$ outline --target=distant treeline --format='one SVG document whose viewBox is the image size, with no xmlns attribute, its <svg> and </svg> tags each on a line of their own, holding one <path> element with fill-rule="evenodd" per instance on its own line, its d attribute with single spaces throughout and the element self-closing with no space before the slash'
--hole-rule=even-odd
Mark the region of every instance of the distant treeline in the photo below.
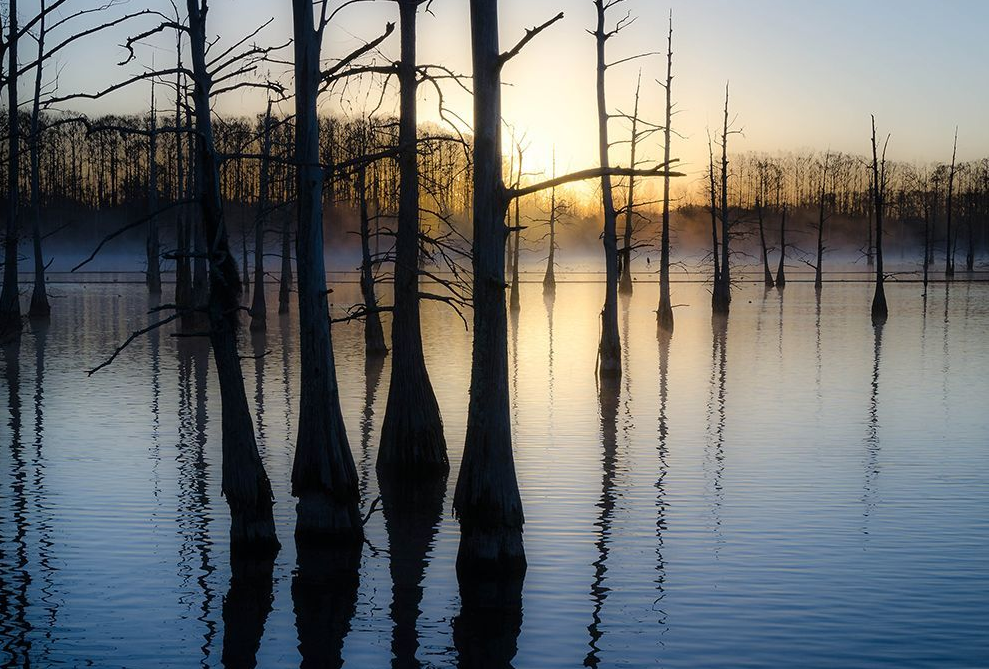
<svg viewBox="0 0 989 669">
<path fill-rule="evenodd" d="M 148 214 L 151 114 L 90 116 L 45 113 L 40 122 L 39 174 L 43 231 L 64 240 L 91 241 L 109 234 L 127 220 Z M 869 161 L 863 156 L 827 153 L 828 168 L 824 172 L 824 152 L 742 153 L 729 157 L 729 209 L 740 237 L 754 225 L 756 209 L 761 206 L 765 215 L 776 215 L 787 206 L 796 234 L 814 220 L 819 209 L 823 178 L 829 249 L 870 255 L 872 208 Z M 956 164 L 952 180 L 950 164 L 891 163 L 887 213 L 890 223 L 886 235 L 890 247 L 923 249 L 926 229 L 930 231 L 929 253 L 941 256 L 958 251 L 970 266 L 989 244 L 989 158 Z M 360 164 L 365 171 L 366 197 L 378 224 L 397 213 L 399 178 L 397 162 L 387 153 L 398 146 L 396 117 L 339 118 L 323 116 L 319 123 L 321 162 L 342 167 L 324 186 L 324 203 L 335 208 L 357 210 L 360 200 L 354 165 Z M 465 221 L 471 205 L 470 137 L 430 123 L 420 126 L 419 163 L 424 223 Z M 241 234 L 254 220 L 250 210 L 258 204 L 264 114 L 251 117 L 218 117 L 214 127 L 217 150 L 223 155 L 221 187 L 231 229 Z M 176 141 L 178 135 L 188 136 L 188 119 L 182 114 L 159 112 L 154 119 L 159 207 L 180 199 L 192 189 L 188 140 Z M 291 117 L 281 117 L 272 122 L 267 201 L 272 214 L 292 215 L 295 182 L 291 161 L 294 128 Z M 704 177 L 675 206 L 673 225 L 678 246 L 686 254 L 707 248 L 710 204 Z M 582 202 L 570 192 L 566 196 L 569 206 L 558 241 L 564 248 L 596 245 L 600 232 L 600 200 Z M 648 252 L 657 232 L 659 201 L 645 201 L 637 206 L 636 253 Z M 546 207 L 544 195 L 535 195 L 522 205 L 530 221 L 537 221 Z M 539 249 L 543 233 L 530 223 L 522 250 Z M 328 226 L 328 234 L 342 242 L 354 219 L 348 219 L 343 226 Z M 21 114 L 21 140 L 26 154 L 30 135 L 30 116 Z M 22 194 L 30 193 L 30 171 L 21 171 Z M 7 161 L 4 147 L 0 178 L 6 180 Z M 139 241 L 143 232 L 135 230 L 124 238 Z M 180 171 L 177 149 L 181 144 L 184 162 Z M 624 185 L 616 183 L 616 194 L 621 200 Z M 949 235 L 949 205 L 954 224 Z M 0 131 L 8 134 L 4 115 Z"/>
</svg>

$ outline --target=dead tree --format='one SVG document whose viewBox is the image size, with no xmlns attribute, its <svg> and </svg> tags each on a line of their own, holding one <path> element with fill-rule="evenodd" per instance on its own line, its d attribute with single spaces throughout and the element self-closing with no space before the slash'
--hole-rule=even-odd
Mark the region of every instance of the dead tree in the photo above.
<svg viewBox="0 0 989 669">
<path fill-rule="evenodd" d="M 827 152 L 823 160 L 819 201 L 819 213 L 817 227 L 816 264 L 814 265 L 815 273 L 815 291 L 820 292 L 823 287 L 823 257 L 825 249 L 824 242 L 824 232 L 825 226 L 828 216 L 826 212 L 827 196 L 827 182 L 830 158 L 830 152 Z"/>
<path fill-rule="evenodd" d="M 474 89 L 473 202 L 473 296 L 474 306 L 471 378 L 465 447 L 454 498 L 454 510 L 461 524 L 461 538 L 456 567 L 463 591 L 465 579 L 524 575 L 526 564 L 522 541 L 523 512 L 513 460 L 508 385 L 508 349 L 505 267 L 505 246 L 508 230 L 504 222 L 511 200 L 575 181 L 609 176 L 663 176 L 668 172 L 666 164 L 647 170 L 598 167 L 515 188 L 506 188 L 502 174 L 501 123 L 501 69 L 535 36 L 563 17 L 563 12 L 527 33 L 511 50 L 499 54 L 497 0 L 471 0 L 470 5 Z"/>
<path fill-rule="evenodd" d="M 724 119 L 721 146 L 722 150 L 720 178 L 721 182 L 720 217 L 721 230 L 720 239 L 720 270 L 715 278 L 714 290 L 712 297 L 712 307 L 715 314 L 727 315 L 729 311 L 731 298 L 730 293 L 731 288 L 730 271 L 730 227 L 728 201 L 728 165 L 727 150 L 729 131 L 729 101 L 728 84 L 726 84 Z"/>
<path fill-rule="evenodd" d="M 366 168 L 360 167 L 356 172 L 356 185 L 360 223 L 360 232 L 362 256 L 360 283 L 365 311 L 365 353 L 371 357 L 381 357 L 388 353 L 388 349 L 385 343 L 378 302 L 375 290 L 375 269 L 376 261 L 372 254 L 370 245 L 371 235 L 367 193 Z"/>
<path fill-rule="evenodd" d="M 161 295 L 160 259 L 161 253 L 157 214 L 158 204 L 157 125 L 157 112 L 155 104 L 154 87 L 152 82 L 150 119 L 149 117 L 148 148 L 148 214 L 149 218 L 146 242 L 146 282 L 149 292 L 153 295 Z"/>
<path fill-rule="evenodd" d="M 418 7 L 424 0 L 398 0 L 400 20 L 400 57 L 397 67 L 399 86 L 399 200 L 394 272 L 391 376 L 376 466 L 378 474 L 425 475 L 446 475 L 449 465 L 441 415 L 424 360 L 420 319 L 420 196 L 417 156 L 417 122 L 416 99 L 418 84 L 416 45 L 416 23 Z"/>
<path fill-rule="evenodd" d="M 41 0 L 37 39 L 38 57 L 35 74 L 33 101 L 31 113 L 30 141 L 31 189 L 32 228 L 32 237 L 34 261 L 34 282 L 28 316 L 33 319 L 47 319 L 50 315 L 51 310 L 46 289 L 45 266 L 42 250 L 41 217 L 40 170 L 39 160 L 41 131 L 40 124 L 43 66 L 46 32 L 46 1 Z"/>
<path fill-rule="evenodd" d="M 720 248 L 718 236 L 718 214 L 716 180 L 716 173 L 713 150 L 713 144 L 709 134 L 708 140 L 709 150 L 709 187 L 712 243 L 711 257 L 713 262 L 712 307 L 716 304 L 718 288 L 720 284 Z"/>
<path fill-rule="evenodd" d="M 673 333 L 674 321 L 672 308 L 670 278 L 670 176 L 665 176 L 663 180 L 663 203 L 660 257 L 660 294 L 657 315 L 659 329 L 668 333 Z M 672 64 L 673 60 L 672 41 L 673 28 L 671 9 L 669 21 L 666 82 L 663 86 L 666 94 L 665 120 L 663 129 L 664 139 L 664 148 L 663 161 L 668 164 L 671 158 L 672 120 L 673 107 L 672 98 Z"/>
<path fill-rule="evenodd" d="M 550 202 L 547 217 L 544 221 L 548 229 L 544 238 L 548 240 L 548 249 L 547 265 L 543 281 L 543 289 L 544 295 L 555 295 L 556 288 L 555 267 L 556 263 L 555 256 L 558 245 L 556 241 L 557 227 L 561 214 L 566 208 L 566 204 L 559 200 L 554 186 L 550 191 Z M 552 153 L 551 176 L 556 177 L 555 146 Z"/>
<path fill-rule="evenodd" d="M 950 168 L 948 174 L 946 208 L 946 256 L 945 277 L 949 279 L 954 277 L 955 269 L 955 239 L 952 232 L 953 201 L 955 178 L 957 174 L 956 163 L 957 141 L 957 126 L 956 128 L 954 138 L 952 158 Z"/>
<path fill-rule="evenodd" d="M 880 325 L 888 319 L 888 309 L 884 289 L 885 276 L 883 266 L 883 219 L 885 211 L 885 202 L 888 179 L 885 157 L 889 139 L 888 134 L 882 149 L 881 157 L 878 153 L 874 115 L 872 118 L 872 199 L 875 218 L 876 280 L 875 292 L 871 310 L 873 325 Z"/>
<path fill-rule="evenodd" d="M 511 228 L 512 241 L 511 245 L 511 268 L 512 272 L 509 307 L 514 312 L 518 312 L 520 308 L 519 264 L 520 256 L 521 233 L 522 229 L 520 213 L 520 198 L 516 198 L 514 202 L 514 224 Z M 515 151 L 518 161 L 515 183 L 516 188 L 521 184 L 523 173 L 522 165 L 523 161 L 523 150 L 520 142 L 513 142 Z"/>
<path fill-rule="evenodd" d="M 266 302 L 264 288 L 264 266 L 263 257 L 265 228 L 267 224 L 270 207 L 269 184 L 270 178 L 272 115 L 271 114 L 272 102 L 269 97 L 262 123 L 261 144 L 261 155 L 257 212 L 255 217 L 254 264 L 254 291 L 251 312 L 251 321 L 250 330 L 263 332 L 266 328 Z M 243 257 L 246 263 L 246 249 Z"/>
<path fill-rule="evenodd" d="M 617 291 L 619 278 L 617 238 L 616 230 L 617 212 L 614 203 L 611 176 L 606 171 L 601 177 L 603 216 L 603 239 L 606 273 L 605 299 L 601 317 L 601 332 L 598 351 L 598 372 L 601 377 L 621 377 L 621 350 L 618 317 Z M 629 23 L 628 15 L 616 23 L 615 27 L 610 30 L 606 28 L 606 10 L 622 0 L 593 0 L 596 9 L 597 21 L 593 35 L 596 42 L 596 82 L 599 164 L 605 170 L 610 167 L 609 114 L 606 99 L 605 72 L 608 66 L 605 53 L 606 42 Z"/>
<path fill-rule="evenodd" d="M 787 244 L 786 241 L 786 233 L 787 205 L 785 201 L 781 207 L 780 228 L 780 255 L 775 282 L 775 287 L 779 290 L 783 290 L 786 284 L 785 271 L 785 264 Z"/>
<path fill-rule="evenodd" d="M 764 215 L 764 201 L 767 185 L 767 170 L 769 166 L 765 161 L 760 161 L 758 166 L 759 174 L 759 180 L 758 193 L 754 203 L 759 232 L 761 255 L 764 271 L 764 285 L 767 290 L 773 288 L 775 284 L 768 260 L 768 251 L 765 234 Z"/>
<path fill-rule="evenodd" d="M 320 163 L 317 104 L 321 84 L 336 75 L 352 61 L 377 47 L 393 30 L 391 23 L 383 35 L 358 49 L 324 72 L 321 67 L 320 50 L 324 29 L 328 23 L 326 2 L 321 3 L 319 23 L 314 23 L 313 4 L 307 0 L 293 0 L 295 72 L 295 157 L 297 204 L 297 231 L 296 246 L 300 332 L 300 361 L 302 370 L 297 445 L 292 474 L 292 493 L 297 499 L 296 542 L 360 545 L 363 535 L 359 504 L 358 478 L 342 415 L 332 347 L 327 295 L 322 221 L 324 169 Z"/>
<path fill-rule="evenodd" d="M 633 247 L 634 211 L 635 202 L 634 195 L 635 180 L 634 176 L 628 178 L 626 202 L 624 208 L 623 246 L 620 251 L 620 261 L 621 269 L 619 283 L 619 294 L 630 294 L 634 291 L 630 268 Z M 636 167 L 636 153 L 640 139 L 639 122 L 639 107 L 641 76 L 641 70 L 638 76 L 631 119 L 630 150 L 630 166 Z M 652 131 L 651 127 L 647 132 Z"/>
<path fill-rule="evenodd" d="M 19 192 L 20 138 L 18 112 L 18 43 L 20 35 L 17 19 L 17 0 L 9 0 L 8 37 L 4 45 L 8 58 L 8 70 L 5 83 L 8 96 L 8 134 L 6 224 L 6 231 L 4 243 L 4 279 L 0 299 L 0 343 L 10 338 L 19 338 L 22 326 L 19 298 L 18 272 L 19 212 Z"/>
</svg>

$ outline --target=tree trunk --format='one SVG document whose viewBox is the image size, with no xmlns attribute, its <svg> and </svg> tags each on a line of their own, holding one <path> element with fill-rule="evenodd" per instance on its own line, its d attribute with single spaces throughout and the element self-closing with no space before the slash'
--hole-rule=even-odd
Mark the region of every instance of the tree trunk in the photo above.
<svg viewBox="0 0 989 669">
<path fill-rule="evenodd" d="M 0 343 L 12 338 L 19 338 L 22 325 L 19 298 L 18 275 L 18 243 L 19 239 L 18 218 L 19 190 L 19 137 L 17 81 L 18 61 L 17 57 L 18 45 L 17 0 L 10 0 L 8 15 L 9 28 L 7 49 L 9 62 L 8 73 L 5 83 L 8 95 L 8 119 L 7 212 L 6 233 L 4 243 L 4 279 L 0 299 Z"/>
<path fill-rule="evenodd" d="M 189 224 L 188 208 L 183 205 L 176 210 L 176 280 L 174 302 L 180 310 L 187 310 L 193 306 L 191 264 L 189 256 Z M 187 199 L 192 195 L 185 173 L 185 162 L 186 158 L 183 145 L 183 135 L 181 109 L 181 101 L 183 90 L 181 75 L 177 73 L 176 78 L 175 123 L 176 161 L 176 200 Z M 183 328 L 192 322 L 194 316 L 186 311 L 181 321 Z M 181 37 L 177 49 L 179 56 L 177 65 L 182 68 L 181 51 Z"/>
<path fill-rule="evenodd" d="M 730 273 L 729 264 L 730 252 L 729 248 L 730 240 L 730 229 L 728 203 L 728 165 L 727 152 L 729 115 L 728 97 L 728 86 L 726 83 L 726 93 L 722 139 L 721 178 L 721 202 L 720 211 L 721 233 L 720 248 L 721 254 L 720 269 L 718 273 L 712 300 L 714 314 L 728 315 L 730 306 Z"/>
<path fill-rule="evenodd" d="M 211 344 L 218 376 L 221 400 L 222 452 L 222 491 L 231 509 L 231 550 L 269 553 L 280 548 L 274 529 L 272 490 L 258 451 L 246 395 L 237 344 L 237 325 L 239 278 L 235 261 L 230 253 L 220 194 L 219 165 L 213 141 L 210 95 L 211 80 L 207 70 L 205 10 L 200 9 L 200 0 L 187 0 L 190 46 L 195 82 L 193 98 L 196 122 L 195 144 L 201 178 L 197 182 L 197 195 L 200 201 L 203 229 L 210 252 L 210 285 L 208 306 Z"/>
<path fill-rule="evenodd" d="M 293 281 L 291 246 L 291 218 L 285 217 L 283 223 L 281 233 L 281 265 L 279 279 L 279 299 L 278 314 L 286 314 L 289 312 L 289 307 L 291 288 Z"/>
<path fill-rule="evenodd" d="M 784 204 L 781 211 L 780 234 L 780 255 L 775 282 L 775 285 L 778 290 L 783 290 L 786 284 L 785 271 L 786 245 L 785 235 L 786 229 L 786 222 L 787 206 Z"/>
<path fill-rule="evenodd" d="M 604 222 L 603 233 L 606 267 L 606 285 L 605 300 L 601 316 L 601 332 L 598 354 L 598 372 L 601 377 L 621 377 L 621 350 L 619 329 L 617 292 L 619 276 L 616 224 L 617 214 L 614 207 L 611 176 L 603 173 L 601 180 Z M 609 117 L 605 94 L 605 75 L 607 64 L 605 58 L 605 45 L 607 37 L 605 29 L 605 16 L 606 6 L 604 0 L 594 0 L 597 14 L 597 26 L 594 34 L 596 41 L 596 76 L 599 160 L 603 169 L 610 168 L 608 123 Z"/>
<path fill-rule="evenodd" d="M 625 208 L 621 270 L 619 285 L 619 293 L 629 295 L 633 293 L 633 286 L 630 265 L 633 240 L 634 193 L 635 177 L 629 175 L 627 200 Z M 636 89 L 632 120 L 630 147 L 630 167 L 634 169 L 636 165 L 636 152 L 638 141 L 638 112 L 641 75 L 640 71 Z M 667 182 L 669 177 L 664 178 Z"/>
<path fill-rule="evenodd" d="M 885 147 L 883 151 L 881 164 L 879 159 L 876 138 L 875 121 L 873 116 L 872 121 L 872 142 L 873 160 L 872 164 L 873 178 L 873 202 L 875 213 L 876 284 L 874 298 L 871 310 L 873 324 L 880 324 L 886 321 L 888 317 L 888 309 L 884 289 L 883 252 L 883 218 L 884 214 L 886 177 L 885 170 Z"/>
<path fill-rule="evenodd" d="M 720 291 L 721 286 L 720 275 L 720 248 L 717 229 L 718 225 L 718 214 L 715 167 L 714 168 L 713 148 L 709 137 L 709 184 L 710 202 L 712 245 L 713 272 L 712 287 L 712 310 L 716 313 L 721 302 Z"/>
<path fill-rule="evenodd" d="M 385 341 L 375 289 L 374 266 L 370 248 L 370 222 L 369 218 L 366 188 L 366 170 L 362 168 L 357 171 L 357 188 L 359 201 L 360 229 L 362 257 L 360 284 L 366 312 L 364 332 L 365 336 L 365 351 L 367 356 L 384 356 L 388 351 Z"/>
<path fill-rule="evenodd" d="M 507 318 L 505 295 L 506 190 L 502 179 L 500 71 L 497 0 L 470 0 L 474 92 L 473 201 L 473 292 L 474 304 L 471 382 L 465 446 L 454 498 L 454 509 L 462 528 L 456 568 L 463 593 L 466 584 L 483 577 L 524 575 L 526 564 L 522 540 L 523 512 L 513 458 L 508 387 Z"/>
<path fill-rule="evenodd" d="M 946 248 L 945 250 L 946 258 L 945 278 L 954 278 L 955 268 L 954 256 L 955 252 L 955 242 L 952 229 L 954 182 L 956 170 L 957 130 L 956 128 L 953 150 L 952 160 L 949 172 L 946 205 Z"/>
<path fill-rule="evenodd" d="M 389 391 L 381 431 L 381 439 L 376 466 L 379 473 L 445 475 L 449 467 L 439 407 L 425 366 L 420 325 L 419 274 L 419 180 L 417 160 L 416 69 L 416 24 L 417 0 L 399 0 L 401 53 L 398 76 L 400 85 L 399 152 L 399 202 L 394 279 L 394 306 L 392 330 L 392 365 Z"/>
<path fill-rule="evenodd" d="M 549 227 L 549 250 L 546 270 L 543 281 L 543 289 L 544 295 L 555 294 L 556 287 L 555 270 L 556 228 L 557 216 L 556 193 L 556 188 L 551 188 L 549 219 L 548 223 Z M 555 148 L 554 146 L 553 159 L 553 177 L 555 177 Z"/>
<path fill-rule="evenodd" d="M 300 325 L 300 401 L 297 445 L 292 474 L 292 493 L 297 499 L 296 542 L 341 542 L 360 546 L 363 538 L 356 467 L 349 446 L 342 415 L 331 340 L 323 242 L 322 209 L 323 171 L 319 162 L 318 120 L 316 111 L 320 68 L 320 33 L 313 28 L 313 5 L 306 0 L 293 0 L 296 102 L 295 155 L 298 213 L 297 252 L 299 321 Z"/>
<path fill-rule="evenodd" d="M 760 240 L 762 259 L 764 267 L 764 285 L 766 289 L 774 288 L 775 284 L 771 270 L 768 261 L 768 250 L 765 237 L 763 209 L 760 200 L 756 200 L 756 210 L 759 229 Z"/>
<path fill-rule="evenodd" d="M 147 263 L 146 282 L 150 295 L 161 295 L 160 256 L 160 245 L 158 223 L 156 214 L 158 207 L 158 179 L 156 110 L 154 102 L 154 94 L 152 90 L 152 97 L 149 140 L 149 174 L 148 197 L 149 216 L 146 247 L 146 259 Z"/>
<path fill-rule="evenodd" d="M 663 206 L 660 257 L 660 295 L 657 313 L 658 326 L 661 331 L 668 333 L 672 333 L 674 329 L 674 319 L 672 309 L 670 277 L 670 177 L 666 175 L 663 182 Z M 668 35 L 667 74 L 665 87 L 666 97 L 666 104 L 664 130 L 664 162 L 668 166 L 670 161 L 672 133 L 671 129 L 672 117 L 672 31 L 672 11 Z"/>
<path fill-rule="evenodd" d="M 51 311 L 46 288 L 45 267 L 42 248 L 40 188 L 40 106 L 43 69 L 41 59 L 43 57 L 46 32 L 46 3 L 42 0 L 40 7 L 40 14 L 38 38 L 38 60 L 36 71 L 31 119 L 31 141 L 30 145 L 31 179 L 32 233 L 34 263 L 34 282 L 29 312 L 30 319 L 48 319 Z"/>
<path fill-rule="evenodd" d="M 255 218 L 254 263 L 254 291 L 251 312 L 251 321 L 250 330 L 255 331 L 266 331 L 266 298 L 264 288 L 264 231 L 268 221 L 268 212 L 270 199 L 269 195 L 271 142 L 271 104 L 269 100 L 263 124 L 262 145 L 262 155 L 260 168 L 258 210 Z"/>
<path fill-rule="evenodd" d="M 512 234 L 514 241 L 512 248 L 512 277 L 510 295 L 510 310 L 517 313 L 520 309 L 519 262 L 520 248 L 520 205 L 519 198 L 516 198 L 514 204 L 514 230 Z M 521 176 L 521 163 L 518 170 Z"/>
</svg>

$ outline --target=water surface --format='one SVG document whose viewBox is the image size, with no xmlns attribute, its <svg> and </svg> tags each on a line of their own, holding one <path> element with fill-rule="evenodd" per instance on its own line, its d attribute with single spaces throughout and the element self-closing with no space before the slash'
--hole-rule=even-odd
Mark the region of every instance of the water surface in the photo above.
<svg viewBox="0 0 989 669">
<path fill-rule="evenodd" d="M 827 284 L 819 302 L 810 284 L 791 282 L 782 294 L 750 283 L 736 291 L 728 324 L 712 321 L 706 286 L 675 283 L 676 333 L 668 342 L 656 337 L 656 285 L 642 283 L 621 311 L 625 373 L 618 387 L 598 387 L 594 375 L 601 283 L 560 283 L 555 301 L 544 300 L 539 283 L 523 284 L 521 313 L 511 321 L 509 370 L 516 462 L 527 519 L 525 541 L 529 563 L 520 617 L 490 632 L 518 667 L 972 667 L 989 665 L 989 438 L 989 337 L 989 283 L 933 284 L 925 301 L 920 284 L 889 285 L 890 320 L 879 330 L 868 321 L 869 283 Z M 459 528 L 449 509 L 465 433 L 470 337 L 456 314 L 435 303 L 423 305 L 425 353 L 445 423 L 452 464 L 448 485 L 390 545 L 386 516 L 375 512 L 368 521 L 355 598 L 315 601 L 294 588 L 293 501 L 289 493 L 298 394 L 297 320 L 270 315 L 267 336 L 243 340 L 245 380 L 265 464 L 274 486 L 276 520 L 283 545 L 267 587 L 231 585 L 227 508 L 220 494 L 219 390 L 204 341 L 172 337 L 168 326 L 135 342 L 110 367 L 88 378 L 86 373 L 147 320 L 148 299 L 141 285 L 55 284 L 51 327 L 26 331 L 19 348 L 4 351 L 0 389 L 0 666 L 214 667 L 255 652 L 262 668 L 300 664 L 300 630 L 322 629 L 336 640 L 320 650 L 359 667 L 455 665 L 465 642 L 453 636 L 461 605 L 454 570 Z M 335 325 L 333 332 L 345 420 L 359 470 L 365 509 L 378 494 L 374 460 L 390 367 L 365 366 L 360 325 Z M 339 284 L 333 296 L 341 307 L 357 299 L 356 285 Z"/>
</svg>

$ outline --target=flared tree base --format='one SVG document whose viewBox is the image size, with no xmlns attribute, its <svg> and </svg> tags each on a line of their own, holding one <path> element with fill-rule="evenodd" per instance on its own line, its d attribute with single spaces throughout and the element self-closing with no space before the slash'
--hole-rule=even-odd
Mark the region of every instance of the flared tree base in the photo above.
<svg viewBox="0 0 989 669">
<path fill-rule="evenodd" d="M 348 543 L 360 544 L 363 540 L 363 526 L 356 500 L 349 502 L 344 502 L 324 492 L 311 491 L 300 494 L 296 507 L 297 516 L 295 531 L 296 543 L 318 546 L 329 546 Z"/>
</svg>

